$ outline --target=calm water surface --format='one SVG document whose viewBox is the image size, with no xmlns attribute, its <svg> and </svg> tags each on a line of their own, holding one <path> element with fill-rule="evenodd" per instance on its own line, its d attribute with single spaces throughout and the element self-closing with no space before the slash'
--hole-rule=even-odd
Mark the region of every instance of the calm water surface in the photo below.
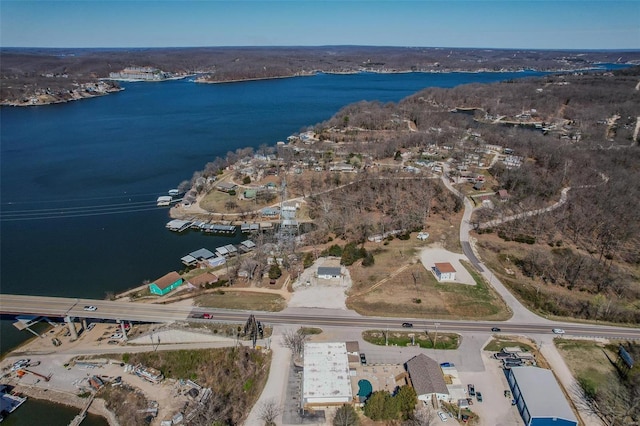
<svg viewBox="0 0 640 426">
<path fill-rule="evenodd" d="M 207 236 L 198 233 L 174 234 L 163 228 L 168 219 L 167 210 L 155 208 L 155 200 L 216 157 L 246 146 L 272 145 L 305 128 L 329 118 L 345 105 L 362 100 L 395 102 L 426 87 L 451 87 L 466 83 L 485 83 L 540 74 L 527 73 L 380 74 L 330 75 L 224 84 L 196 84 L 187 80 L 158 83 L 127 83 L 122 93 L 60 105 L 23 108 L 2 108 L 0 116 L 0 184 L 1 206 L 0 289 L 2 293 L 100 298 L 107 292 L 127 289 L 181 267 L 179 258 L 201 246 L 212 250 L 221 245 L 241 241 L 241 236 L 230 238 Z M 65 425 L 78 411 L 43 402 L 30 401 L 6 423 L 12 425 L 32 425 L 51 412 Z M 29 337 L 29 333 L 18 333 L 6 319 L 1 322 L 0 351 L 4 353 Z M 86 424 L 102 425 L 101 419 Z M 128 213 L 115 213 L 125 207 Z"/>
</svg>

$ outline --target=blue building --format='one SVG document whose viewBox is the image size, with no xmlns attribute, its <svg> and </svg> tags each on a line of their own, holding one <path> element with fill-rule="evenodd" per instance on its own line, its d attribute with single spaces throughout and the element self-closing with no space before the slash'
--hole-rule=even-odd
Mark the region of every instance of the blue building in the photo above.
<svg viewBox="0 0 640 426">
<path fill-rule="evenodd" d="M 514 400 L 526 426 L 577 426 L 578 422 L 574 413 L 566 399 L 551 370 L 534 367 L 514 367 L 508 370 L 507 378 Z"/>
</svg>

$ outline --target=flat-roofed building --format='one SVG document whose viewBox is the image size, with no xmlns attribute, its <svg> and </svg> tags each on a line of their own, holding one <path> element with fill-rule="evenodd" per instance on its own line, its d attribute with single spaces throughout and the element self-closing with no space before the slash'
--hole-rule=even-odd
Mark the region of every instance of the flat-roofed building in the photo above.
<svg viewBox="0 0 640 426">
<path fill-rule="evenodd" d="M 507 380 L 511 389 L 513 399 L 516 401 L 516 405 L 524 421 L 525 425 L 530 426 L 576 426 L 578 422 L 551 370 L 534 367 L 513 367 L 508 370 Z"/>
<path fill-rule="evenodd" d="M 349 404 L 353 402 L 348 355 L 345 342 L 327 342 L 323 343 L 307 342 L 304 347 L 303 394 L 303 403 L 305 407 Z"/>
</svg>

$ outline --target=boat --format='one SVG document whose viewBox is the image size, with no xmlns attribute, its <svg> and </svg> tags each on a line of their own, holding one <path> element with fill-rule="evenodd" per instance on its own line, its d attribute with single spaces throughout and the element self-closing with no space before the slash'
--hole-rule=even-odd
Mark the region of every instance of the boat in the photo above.
<svg viewBox="0 0 640 426">
<path fill-rule="evenodd" d="M 157 206 L 169 206 L 171 203 L 173 199 L 172 196 L 161 196 L 157 198 Z"/>
<path fill-rule="evenodd" d="M 4 420 L 7 415 L 13 412 L 25 402 L 28 398 L 12 393 L 12 389 L 9 385 L 0 384 L 0 422 Z"/>
<path fill-rule="evenodd" d="M 170 189 L 168 192 L 169 195 L 172 196 L 176 196 L 180 194 L 178 193 L 180 193 L 178 189 Z"/>
</svg>

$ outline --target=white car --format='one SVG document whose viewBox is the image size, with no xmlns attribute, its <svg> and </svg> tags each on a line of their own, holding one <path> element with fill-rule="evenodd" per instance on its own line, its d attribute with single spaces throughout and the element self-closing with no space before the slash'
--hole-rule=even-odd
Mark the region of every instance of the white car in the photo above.
<svg viewBox="0 0 640 426">
<path fill-rule="evenodd" d="M 115 333 L 110 336 L 111 339 L 122 339 L 123 337 L 124 336 L 120 333 Z"/>
<path fill-rule="evenodd" d="M 437 413 L 440 418 L 442 422 L 446 422 L 448 419 L 445 413 L 441 411 L 437 411 L 439 412 Z"/>
<path fill-rule="evenodd" d="M 565 330 L 560 328 L 554 328 L 553 330 L 552 328 L 552 332 L 555 334 L 559 334 L 560 335 L 565 334 Z"/>
<path fill-rule="evenodd" d="M 83 310 L 84 309 L 86 311 L 96 311 L 97 309 L 97 307 L 88 305 L 89 306 L 84 306 Z"/>
</svg>

